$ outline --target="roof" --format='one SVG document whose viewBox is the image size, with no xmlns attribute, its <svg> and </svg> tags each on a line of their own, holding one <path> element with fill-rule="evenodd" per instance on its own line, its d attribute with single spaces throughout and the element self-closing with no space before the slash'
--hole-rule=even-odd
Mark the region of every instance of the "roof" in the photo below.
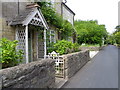
<svg viewBox="0 0 120 90">
<path fill-rule="evenodd" d="M 75 14 L 63 1 L 62 3 L 69 11 L 75 15 Z"/>
<path fill-rule="evenodd" d="M 44 26 L 47 30 L 48 28 L 48 26 L 46 20 L 45 20 L 43 15 L 41 11 L 37 9 L 37 7 L 33 8 L 27 8 L 17 16 L 8 24 L 13 25 L 23 25 L 24 26 L 30 24 L 41 26 Z M 39 24 L 34 24 L 34 22 L 31 23 L 31 22 L 33 19 L 38 20 Z M 35 15 L 36 15 L 37 13 L 39 18 L 36 19 Z"/>
</svg>

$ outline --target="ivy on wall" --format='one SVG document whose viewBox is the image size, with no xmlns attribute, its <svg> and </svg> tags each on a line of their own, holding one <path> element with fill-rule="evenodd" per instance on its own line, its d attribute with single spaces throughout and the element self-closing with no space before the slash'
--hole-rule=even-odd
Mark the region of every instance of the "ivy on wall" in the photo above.
<svg viewBox="0 0 120 90">
<path fill-rule="evenodd" d="M 66 39 L 67 40 L 70 35 L 71 37 L 74 31 L 74 29 L 71 23 L 70 24 L 67 20 L 63 20 L 62 16 L 61 16 L 55 12 L 55 9 L 53 8 L 51 3 L 47 2 L 37 2 L 38 5 L 40 5 L 41 10 L 48 24 L 54 26 L 58 32 L 59 34 L 60 32 L 61 39 Z"/>
</svg>

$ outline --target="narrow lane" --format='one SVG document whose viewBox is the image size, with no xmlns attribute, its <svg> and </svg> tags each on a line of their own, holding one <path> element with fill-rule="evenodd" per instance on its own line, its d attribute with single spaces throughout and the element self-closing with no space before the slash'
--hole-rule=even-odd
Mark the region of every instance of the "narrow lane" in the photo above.
<svg viewBox="0 0 120 90">
<path fill-rule="evenodd" d="M 105 46 L 104 50 L 102 50 L 90 61 L 79 71 L 61 88 L 118 88 L 118 48 L 114 46 L 110 45 L 106 47 Z"/>
</svg>

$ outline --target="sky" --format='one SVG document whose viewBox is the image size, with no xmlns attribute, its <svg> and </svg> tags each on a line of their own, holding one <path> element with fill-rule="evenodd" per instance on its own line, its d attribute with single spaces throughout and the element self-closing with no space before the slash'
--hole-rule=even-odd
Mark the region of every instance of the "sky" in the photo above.
<svg viewBox="0 0 120 90">
<path fill-rule="evenodd" d="M 115 28 L 118 24 L 118 3 L 120 0 L 67 0 L 67 3 L 66 4 L 76 13 L 75 18 L 75 20 L 79 20 L 77 19 L 84 20 L 98 20 L 98 24 L 103 24 L 105 25 L 108 32 L 111 33 L 115 31 Z"/>
</svg>

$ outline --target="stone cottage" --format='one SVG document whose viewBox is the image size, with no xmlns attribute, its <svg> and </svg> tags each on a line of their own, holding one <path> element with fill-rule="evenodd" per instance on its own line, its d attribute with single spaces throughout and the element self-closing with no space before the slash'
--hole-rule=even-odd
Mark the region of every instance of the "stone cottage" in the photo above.
<svg viewBox="0 0 120 90">
<path fill-rule="evenodd" d="M 0 38 L 6 37 L 7 38 L 10 40 L 17 40 L 19 41 L 17 49 L 22 49 L 24 52 L 24 58 L 23 62 L 26 63 L 34 61 L 39 59 L 40 58 L 45 58 L 46 54 L 46 32 L 49 28 L 50 32 L 50 42 L 57 42 L 55 41 L 59 39 L 59 37 L 58 33 L 53 27 L 49 26 L 48 28 L 48 24 L 47 24 L 45 19 L 40 9 L 39 5 L 35 4 L 32 2 L 28 2 L 28 0 L 24 0 L 24 2 L 19 2 L 19 0 L 11 0 L 11 2 L 1 2 L 0 0 L 0 6 L 2 6 L 0 9 Z M 52 1 L 53 7 L 55 8 L 56 12 L 63 16 L 63 19 L 68 20 L 74 27 L 74 19 L 75 13 L 67 6 L 63 0 L 57 0 L 57 3 L 56 0 L 54 1 Z M 76 40 L 73 38 L 71 36 L 69 40 L 74 42 Z"/>
<path fill-rule="evenodd" d="M 39 5 L 31 3 L 32 2 L 20 2 L 16 1 L 16 2 L 13 0 L 13 2 L 2 2 L 2 18 L 0 20 L 2 27 L 2 29 L 0 29 L 0 33 L 1 37 L 5 37 L 9 39 L 10 40 L 17 40 L 19 41 L 17 49 L 22 49 L 24 52 L 24 63 L 27 63 L 38 59 L 39 58 L 44 58 L 46 55 L 46 30 L 48 30 L 48 26 L 41 11 L 39 7 Z"/>
</svg>

